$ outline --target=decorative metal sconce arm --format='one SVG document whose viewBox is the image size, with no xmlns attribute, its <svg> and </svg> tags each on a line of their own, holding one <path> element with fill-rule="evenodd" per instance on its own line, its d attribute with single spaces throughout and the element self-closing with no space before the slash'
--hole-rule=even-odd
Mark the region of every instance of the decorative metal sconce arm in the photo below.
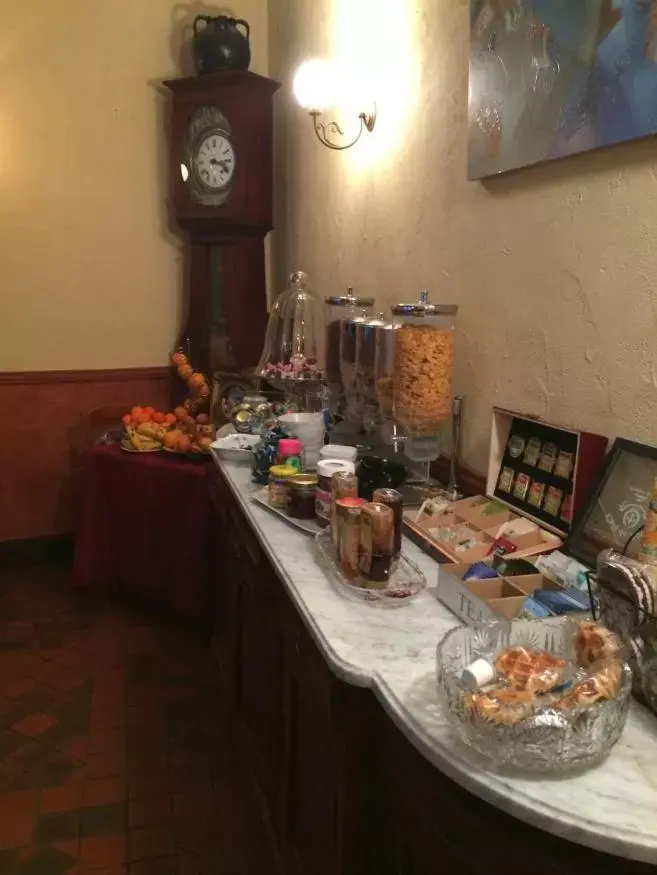
<svg viewBox="0 0 657 875">
<path fill-rule="evenodd" d="M 320 142 L 328 148 L 333 150 L 340 151 L 348 149 L 357 143 L 366 129 L 370 133 L 374 128 L 376 120 L 376 107 L 372 113 L 361 112 L 359 115 L 360 123 L 360 128 L 357 134 L 351 142 L 344 144 L 332 141 L 329 137 L 329 133 L 343 137 L 344 133 L 336 121 L 321 121 L 322 112 L 317 110 L 309 111 L 313 119 L 313 124 L 315 133 Z"/>
</svg>

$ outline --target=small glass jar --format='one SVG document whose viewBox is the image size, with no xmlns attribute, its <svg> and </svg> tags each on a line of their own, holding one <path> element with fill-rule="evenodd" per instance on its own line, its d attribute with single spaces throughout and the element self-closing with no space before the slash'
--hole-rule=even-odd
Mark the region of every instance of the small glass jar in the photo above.
<svg viewBox="0 0 657 875">
<path fill-rule="evenodd" d="M 392 571 L 394 542 L 394 513 L 391 507 L 380 503 L 375 502 L 362 504 L 360 518 L 359 549 L 359 565 L 362 575 L 373 585 L 387 583 Z"/>
<path fill-rule="evenodd" d="M 320 459 L 317 466 L 318 483 L 315 495 L 315 514 L 319 528 L 327 528 L 331 523 L 332 481 L 334 474 L 341 473 L 355 474 L 355 463 L 342 459 Z"/>
<path fill-rule="evenodd" d="M 297 438 L 281 438 L 278 443 L 277 450 L 276 464 L 290 466 L 295 468 L 297 473 L 301 472 L 303 466 L 302 457 L 303 443 Z"/>
<path fill-rule="evenodd" d="M 306 520 L 310 520 L 315 518 L 315 494 L 318 482 L 317 476 L 310 474 L 296 474 L 288 479 L 287 483 L 288 491 L 288 502 L 287 509 L 289 516 L 297 519 Z"/>
<path fill-rule="evenodd" d="M 268 502 L 271 507 L 281 510 L 286 510 L 288 502 L 288 483 L 290 477 L 297 475 L 297 469 L 291 466 L 283 465 L 274 465 L 269 469 L 268 494 Z"/>
<path fill-rule="evenodd" d="M 373 491 L 372 502 L 386 505 L 392 509 L 394 517 L 394 530 L 393 559 L 398 559 L 401 549 L 402 526 L 403 510 L 403 500 L 400 492 L 391 488 L 380 488 Z"/>
<path fill-rule="evenodd" d="M 355 473 L 348 473 L 344 472 L 333 475 L 331 483 L 332 487 L 331 512 L 331 530 L 333 547 L 337 552 L 338 548 L 338 532 L 337 509 L 337 503 L 340 499 L 347 498 L 354 498 L 358 497 L 358 479 Z"/>
<path fill-rule="evenodd" d="M 353 446 L 336 444 L 327 444 L 320 450 L 320 460 L 333 459 L 341 459 L 355 463 L 357 455 L 357 448 Z"/>
<path fill-rule="evenodd" d="M 325 370 L 329 393 L 329 400 L 331 412 L 335 415 L 342 415 L 344 411 L 344 387 L 342 381 L 340 361 L 341 335 L 341 324 L 343 320 L 365 315 L 369 317 L 374 302 L 374 298 L 354 296 L 353 288 L 349 288 L 346 295 L 327 296 L 324 300 L 325 306 L 325 358 L 326 366 Z"/>
<path fill-rule="evenodd" d="M 340 568 L 345 577 L 352 580 L 359 577 L 360 571 L 359 563 L 360 553 L 360 529 L 361 509 L 366 503 L 364 499 L 356 497 L 351 497 L 337 500 L 337 510 L 338 546 L 336 552 Z"/>
<path fill-rule="evenodd" d="M 452 390 L 454 334 L 457 305 L 431 304 L 427 292 L 423 290 L 417 303 L 399 303 L 392 307 L 393 316 L 401 325 L 395 333 L 395 353 L 393 383 L 393 411 L 395 420 L 401 423 L 411 438 L 436 434 L 444 422 L 450 419 L 452 410 Z"/>
</svg>

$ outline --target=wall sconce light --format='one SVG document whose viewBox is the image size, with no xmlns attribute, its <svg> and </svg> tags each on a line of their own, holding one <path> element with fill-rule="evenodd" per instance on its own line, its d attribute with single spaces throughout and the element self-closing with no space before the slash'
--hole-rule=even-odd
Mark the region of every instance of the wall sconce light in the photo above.
<svg viewBox="0 0 657 875">
<path fill-rule="evenodd" d="M 322 144 L 333 150 L 345 150 L 356 144 L 366 129 L 369 133 L 374 130 L 376 119 L 376 107 L 374 103 L 371 112 L 361 111 L 357 114 L 361 124 L 358 133 L 350 142 L 344 143 L 331 139 L 331 135 L 345 137 L 344 132 L 335 120 L 324 120 L 323 116 L 326 109 L 339 103 L 341 95 L 348 92 L 340 86 L 343 78 L 333 64 L 324 60 L 314 59 L 305 62 L 299 67 L 295 75 L 293 86 L 295 96 L 300 105 L 308 111 L 312 118 L 315 134 Z"/>
</svg>

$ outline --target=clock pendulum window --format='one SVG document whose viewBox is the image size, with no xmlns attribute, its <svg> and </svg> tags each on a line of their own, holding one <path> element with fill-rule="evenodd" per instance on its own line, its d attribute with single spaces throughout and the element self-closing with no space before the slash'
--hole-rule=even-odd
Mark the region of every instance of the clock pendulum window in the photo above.
<svg viewBox="0 0 657 875">
<path fill-rule="evenodd" d="M 273 102 L 280 83 L 248 71 L 227 71 L 208 75 L 168 80 L 164 84 L 170 93 L 171 105 L 169 128 L 169 205 L 172 216 L 185 239 L 185 321 L 180 334 L 180 342 L 188 341 L 192 366 L 210 375 L 234 380 L 253 371 L 262 350 L 267 322 L 267 306 L 264 239 L 273 226 Z"/>
</svg>

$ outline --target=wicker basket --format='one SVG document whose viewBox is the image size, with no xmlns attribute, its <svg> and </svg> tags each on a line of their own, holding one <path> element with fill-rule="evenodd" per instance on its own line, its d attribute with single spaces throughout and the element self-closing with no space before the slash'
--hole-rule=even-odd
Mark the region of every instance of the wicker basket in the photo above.
<svg viewBox="0 0 657 875">
<path fill-rule="evenodd" d="M 617 634 L 627 648 L 628 660 L 633 670 L 633 693 L 657 715 L 657 570 L 631 559 L 620 553 L 612 550 L 605 550 L 599 554 L 592 594 L 596 617 Z"/>
</svg>

